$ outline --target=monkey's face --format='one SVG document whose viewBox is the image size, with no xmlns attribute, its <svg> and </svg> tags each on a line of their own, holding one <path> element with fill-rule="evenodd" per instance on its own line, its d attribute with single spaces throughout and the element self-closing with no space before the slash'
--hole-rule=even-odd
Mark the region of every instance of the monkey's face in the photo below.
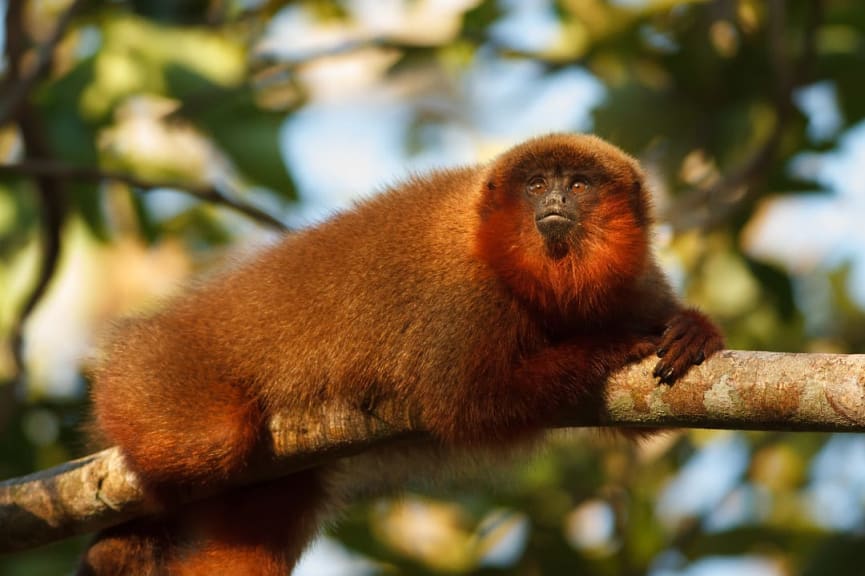
<svg viewBox="0 0 865 576">
<path fill-rule="evenodd" d="M 569 168 L 542 169 L 528 178 L 524 188 L 525 196 L 533 212 L 534 220 L 538 231 L 548 244 L 558 244 L 567 240 L 569 234 L 579 228 L 581 212 L 591 208 L 593 188 L 591 178 L 577 169 Z"/>
<path fill-rule="evenodd" d="M 530 140 L 502 154 L 487 169 L 484 188 L 479 197 L 478 211 L 480 222 L 477 238 L 477 254 L 515 290 L 527 299 L 556 314 L 575 314 L 578 307 L 589 306 L 580 313 L 591 314 L 596 299 L 586 296 L 601 287 L 605 290 L 630 283 L 644 271 L 648 255 L 648 228 L 651 218 L 642 173 L 636 161 L 614 146 L 592 136 L 565 134 L 554 134 Z"/>
<path fill-rule="evenodd" d="M 481 213 L 485 218 L 497 213 L 498 224 L 490 225 L 506 238 L 518 238 L 529 249 L 525 242 L 532 244 L 531 235 L 536 235 L 546 256 L 557 260 L 567 255 L 582 257 L 588 250 L 614 243 L 631 243 L 631 237 L 640 240 L 649 218 L 648 202 L 642 182 L 642 174 L 636 162 L 617 148 L 595 137 L 560 134 L 530 140 L 502 155 L 492 166 L 485 196 L 481 205 Z"/>
</svg>

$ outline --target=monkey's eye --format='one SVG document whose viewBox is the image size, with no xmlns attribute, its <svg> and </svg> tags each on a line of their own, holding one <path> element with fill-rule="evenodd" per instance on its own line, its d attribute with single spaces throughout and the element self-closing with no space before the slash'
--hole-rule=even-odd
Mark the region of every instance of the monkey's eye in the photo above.
<svg viewBox="0 0 865 576">
<path fill-rule="evenodd" d="M 528 181 L 527 190 L 529 194 L 536 195 L 543 194 L 547 189 L 547 182 L 543 177 L 539 176 L 535 176 Z"/>
<path fill-rule="evenodd" d="M 583 193 L 588 189 L 589 185 L 587 181 L 580 179 L 573 181 L 570 187 L 570 191 L 575 194 Z"/>
</svg>

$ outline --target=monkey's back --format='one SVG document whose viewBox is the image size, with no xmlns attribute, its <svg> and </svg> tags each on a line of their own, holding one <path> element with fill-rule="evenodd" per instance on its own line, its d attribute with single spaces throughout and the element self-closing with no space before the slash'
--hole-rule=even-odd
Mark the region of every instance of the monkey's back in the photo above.
<svg viewBox="0 0 865 576">
<path fill-rule="evenodd" d="M 409 406 L 422 421 L 441 432 L 458 436 L 460 418 L 486 418 L 483 414 L 456 415 L 467 394 L 487 395 L 494 411 L 496 385 L 505 379 L 533 333 L 505 288 L 475 254 L 478 197 L 483 185 L 483 169 L 466 168 L 415 178 L 317 226 L 288 236 L 236 267 L 183 294 L 153 316 L 132 321 L 118 331 L 95 378 L 94 392 L 97 420 L 110 439 L 124 447 L 136 466 L 167 482 L 183 476 L 205 454 L 210 468 L 230 475 L 237 461 L 243 458 L 269 413 L 305 408 L 329 399 L 369 406 L 389 395 L 397 401 L 422 398 L 422 405 Z"/>
<path fill-rule="evenodd" d="M 427 406 L 417 407 L 428 417 L 437 410 L 453 411 L 460 399 L 452 396 L 473 389 L 473 381 L 502 379 L 511 369 L 522 332 L 521 317 L 503 285 L 474 253 L 479 219 L 476 206 L 483 186 L 483 170 L 470 168 L 441 172 L 408 182 L 365 201 L 353 209 L 285 241 L 263 254 L 236 275 L 226 276 L 237 303 L 219 324 L 257 322 L 261 329 L 242 331 L 254 337 L 240 347 L 234 339 L 226 343 L 238 352 L 231 364 L 259 377 L 270 401 L 277 410 L 293 404 L 303 407 L 325 395 L 373 404 L 385 392 L 402 399 L 427 397 Z M 411 393 L 419 385 L 425 394 Z M 244 357 L 255 366 L 244 366 Z"/>
</svg>

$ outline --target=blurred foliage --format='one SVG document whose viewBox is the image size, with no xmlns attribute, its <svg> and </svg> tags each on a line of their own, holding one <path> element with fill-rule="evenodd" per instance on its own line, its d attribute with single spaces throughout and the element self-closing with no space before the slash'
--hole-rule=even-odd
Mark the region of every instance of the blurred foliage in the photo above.
<svg viewBox="0 0 865 576">
<path fill-rule="evenodd" d="M 556 25 L 556 35 L 542 47 L 496 30 L 520 3 L 501 0 L 450 3 L 455 25 L 358 34 L 360 2 L 265 0 L 83 0 L 52 52 L 51 64 L 25 98 L 46 144 L 38 155 L 26 143 L 23 113 L 9 113 L 0 132 L 0 340 L 0 431 L 0 477 L 20 475 L 87 452 L 80 435 L 85 409 L 83 377 L 42 367 L 36 341 L 28 348 L 29 379 L 17 385 L 9 349 L 24 301 L 37 281 L 45 205 L 34 172 L 14 168 L 38 160 L 59 168 L 71 210 L 65 214 L 61 268 L 50 281 L 59 284 L 30 320 L 57 334 L 43 346 L 79 358 L 106 321 L 169 291 L 193 269 L 208 266 L 216 245 L 235 242 L 251 231 L 249 220 L 195 192 L 213 186 L 234 202 L 263 206 L 283 218 L 297 205 L 296 172 L 281 143 L 283 123 L 316 101 L 309 69 L 335 55 L 376 49 L 391 59 L 377 82 L 387 84 L 425 76 L 430 90 L 404 91 L 413 106 L 404 146 L 415 155 L 429 145 L 429 129 L 466 122 L 458 80 L 487 60 L 535 62 L 548 77 L 565 70 L 585 70 L 604 86 L 604 96 L 592 112 L 593 130 L 642 158 L 658 187 L 658 208 L 670 232 L 662 257 L 682 278 L 683 293 L 723 322 L 731 348 L 862 353 L 865 348 L 865 314 L 850 295 L 852 264 L 843 257 L 809 266 L 763 257 L 748 248 L 764 208 L 777 198 L 836 194 L 815 171 L 790 170 L 802 153 L 838 151 L 846 134 L 865 118 L 865 3 L 844 0 L 791 2 L 746 0 L 611 2 L 599 0 L 550 0 L 544 4 Z M 329 534 L 387 574 L 677 574 L 704 560 L 759 557 L 770 574 L 859 574 L 865 557 L 862 511 L 846 524 L 821 517 L 817 493 L 828 486 L 861 510 L 864 481 L 826 454 L 859 454 L 865 445 L 837 443 L 822 434 L 696 432 L 671 435 L 641 447 L 584 436 L 558 441 L 527 464 L 496 472 L 485 486 L 424 490 L 408 498 L 355 506 Z M 312 25 L 341 29 L 345 34 L 326 47 L 290 54 L 260 49 L 273 20 L 302 12 Z M 711 502 L 685 506 L 693 496 L 668 492 L 696 472 L 700 458 L 731 445 L 730 478 Z M 70 1 L 25 1 L 21 70 L 28 70 Z M 0 560 L 0 575 L 55 574 L 73 567 L 80 540 Z M 798 103 L 801 89 L 830 86 L 838 125 L 816 134 L 814 113 Z M 1 102 L 6 102 L 18 82 L 7 63 Z M 94 278 L 87 287 L 69 288 L 65 279 L 75 275 Z M 429 3 L 407 0 L 400 5 L 405 13 Z M 7 24 L 6 56 L 15 46 Z"/>
</svg>

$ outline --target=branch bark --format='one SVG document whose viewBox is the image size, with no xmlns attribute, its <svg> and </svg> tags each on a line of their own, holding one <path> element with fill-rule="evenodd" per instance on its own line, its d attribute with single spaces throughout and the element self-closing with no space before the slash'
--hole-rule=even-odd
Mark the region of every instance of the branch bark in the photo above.
<svg viewBox="0 0 865 576">
<path fill-rule="evenodd" d="M 651 376 L 654 358 L 626 368 L 609 379 L 603 398 L 568 410 L 548 424 L 549 428 L 583 426 L 622 427 L 689 427 L 800 431 L 865 432 L 865 355 L 798 354 L 736 351 L 723 351 L 692 371 L 674 386 L 659 386 Z M 0 553 L 20 550 L 96 530 L 157 510 L 145 496 L 134 473 L 126 467 L 118 448 L 114 448 L 44 471 L 0 483 Z M 279 414 L 270 424 L 272 448 L 250 465 L 249 473 L 235 482 L 241 484 L 272 478 L 375 448 L 398 443 L 418 443 L 430 440 L 403 406 L 380 403 L 371 414 L 351 405 L 330 403 L 300 414 Z M 188 501 L 208 496 L 206 491 L 183 495 Z"/>
</svg>

